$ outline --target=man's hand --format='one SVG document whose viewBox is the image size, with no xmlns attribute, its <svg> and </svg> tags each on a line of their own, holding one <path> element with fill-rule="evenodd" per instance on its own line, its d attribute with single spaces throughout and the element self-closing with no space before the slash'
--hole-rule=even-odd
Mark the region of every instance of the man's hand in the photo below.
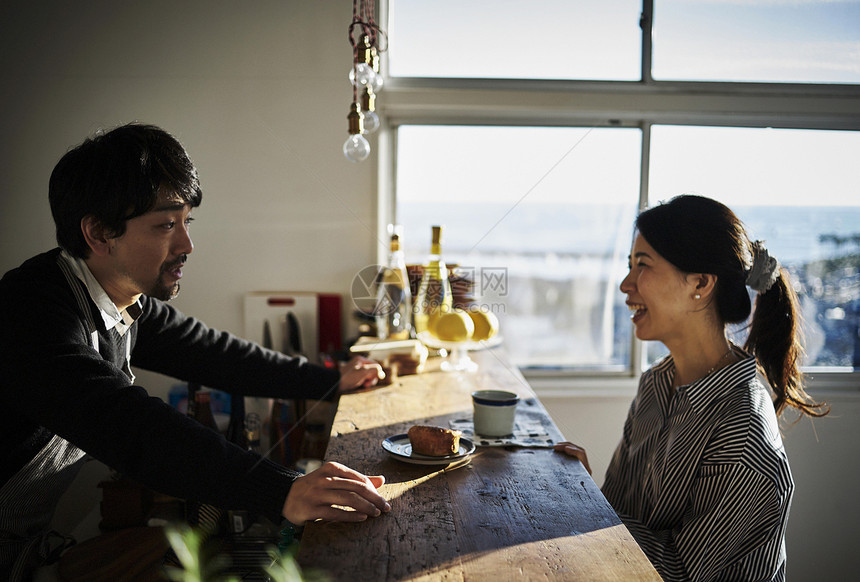
<svg viewBox="0 0 860 582">
<path fill-rule="evenodd" d="M 282 515 L 291 522 L 298 525 L 315 520 L 359 522 L 391 510 L 390 505 L 376 490 L 384 483 L 384 476 L 366 476 L 339 463 L 327 462 L 320 468 L 299 478 L 293 483 L 282 510 Z"/>
<path fill-rule="evenodd" d="M 342 394 L 358 390 L 371 388 L 381 379 L 386 377 L 380 365 L 376 361 L 360 356 L 355 356 L 350 360 L 340 365 L 341 378 L 338 387 L 338 393 Z"/>
<path fill-rule="evenodd" d="M 576 458 L 580 460 L 590 475 L 592 474 L 585 449 L 570 442 L 559 442 L 552 447 L 555 451 L 563 453 Z"/>
</svg>

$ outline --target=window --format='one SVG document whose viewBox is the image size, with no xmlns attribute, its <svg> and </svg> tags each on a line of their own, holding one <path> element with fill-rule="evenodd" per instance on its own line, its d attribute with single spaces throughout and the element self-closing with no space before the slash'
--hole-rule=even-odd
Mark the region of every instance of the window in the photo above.
<svg viewBox="0 0 860 582">
<path fill-rule="evenodd" d="M 630 229 L 637 210 L 641 132 L 635 129 L 518 127 L 402 126 L 398 133 L 397 222 L 406 226 L 405 254 L 418 260 L 427 252 L 432 224 L 444 225 L 444 257 L 473 275 L 480 307 L 495 312 L 504 323 L 505 342 L 523 366 L 573 366 L 622 370 L 629 364 L 630 328 L 622 296 L 616 290 L 625 273 L 616 267 L 626 261 L 631 238 Z"/>
<path fill-rule="evenodd" d="M 860 43 L 860 1 L 791 1 L 743 2 L 675 0 L 659 0 L 655 2 L 653 75 L 655 79 L 800 83 L 860 83 L 860 68 L 858 64 L 858 47 Z"/>
<path fill-rule="evenodd" d="M 397 0 L 389 3 L 390 75 L 400 77 L 432 77 L 550 79 L 614 79 L 635 80 L 639 78 L 640 66 L 639 16 L 641 7 L 639 0 L 609 0 L 598 2 L 572 2 L 568 0 L 532 0 L 528 2 L 505 0 L 435 0 L 431 3 L 412 0 Z"/>
<path fill-rule="evenodd" d="M 529 7 L 529 19 L 515 11 L 523 3 L 494 2 L 486 15 L 470 9 L 481 2 L 434 3 L 434 15 L 426 14 L 426 3 L 390 0 L 390 75 L 382 107 L 390 128 L 391 155 L 382 160 L 383 194 L 380 228 L 388 221 L 404 224 L 407 261 L 421 262 L 429 249 L 430 224 L 445 224 L 443 250 L 449 261 L 475 272 L 480 298 L 499 314 L 506 346 L 526 372 L 635 374 L 661 347 L 634 343 L 619 284 L 624 273 L 637 208 L 685 192 L 699 192 L 727 203 L 795 276 L 806 322 L 806 365 L 830 371 L 860 368 L 860 173 L 855 162 L 860 150 L 860 30 L 847 24 L 860 3 L 791 3 L 653 2 L 653 65 L 638 23 L 642 11 L 645 38 L 650 38 L 652 2 L 606 4 L 606 14 L 576 12 L 581 4 L 543 2 Z M 527 43 L 533 67 L 510 60 L 506 69 L 492 61 L 512 45 L 510 37 L 545 25 L 544 39 Z M 613 36 L 612 49 L 593 38 L 583 47 L 551 40 L 569 35 L 574 21 Z M 423 26 L 457 57 L 432 60 L 416 29 Z M 704 21 L 721 23 L 726 32 L 708 43 L 704 34 L 688 34 Z M 494 276 L 481 280 L 480 271 L 507 276 L 504 288 Z M 819 67 L 804 66 L 813 45 Z M 642 60 L 630 69 L 631 55 Z M 788 26 L 799 19 L 809 26 Z"/>
<path fill-rule="evenodd" d="M 651 133 L 650 198 L 656 200 L 696 189 L 727 204 L 744 222 L 751 236 L 766 241 L 768 249 L 789 269 L 801 303 L 805 340 L 805 366 L 860 368 L 860 212 L 860 173 L 854 160 L 860 149 L 860 132 L 720 127 L 654 126 Z"/>
</svg>

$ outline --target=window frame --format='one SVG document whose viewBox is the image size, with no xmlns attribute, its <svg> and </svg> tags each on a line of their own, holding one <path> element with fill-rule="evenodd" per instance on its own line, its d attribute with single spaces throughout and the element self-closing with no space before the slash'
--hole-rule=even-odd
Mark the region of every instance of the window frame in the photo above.
<svg viewBox="0 0 860 582">
<path fill-rule="evenodd" d="M 553 126 L 578 127 L 639 127 L 642 136 L 639 207 L 647 206 L 651 127 L 655 125 L 679 125 L 860 131 L 860 84 L 829 84 L 661 81 L 651 77 L 651 19 L 653 0 L 643 0 L 642 20 L 642 77 L 640 81 L 612 81 L 386 77 L 385 88 L 376 101 L 382 122 L 376 147 L 377 229 L 379 240 L 386 240 L 386 229 L 396 211 L 397 129 L 402 125 Z M 632 337 L 631 366 L 624 372 L 522 369 L 525 376 L 537 388 L 551 391 L 593 387 L 595 379 L 628 392 L 645 367 L 643 343 Z M 812 389 L 860 391 L 860 373 L 809 368 L 808 384 Z M 387 2 L 380 5 L 380 22 L 387 23 Z M 382 52 L 382 71 L 386 70 L 387 53 Z M 379 260 L 384 260 L 385 249 L 380 249 Z"/>
</svg>

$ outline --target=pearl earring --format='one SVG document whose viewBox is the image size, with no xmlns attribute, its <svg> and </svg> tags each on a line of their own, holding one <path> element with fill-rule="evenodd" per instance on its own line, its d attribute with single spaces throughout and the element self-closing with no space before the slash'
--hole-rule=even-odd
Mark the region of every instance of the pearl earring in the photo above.
<svg viewBox="0 0 860 582">
<path fill-rule="evenodd" d="M 701 299 L 701 295 L 700 294 L 696 294 L 695 293 L 694 298 L 697 300 Z"/>
</svg>

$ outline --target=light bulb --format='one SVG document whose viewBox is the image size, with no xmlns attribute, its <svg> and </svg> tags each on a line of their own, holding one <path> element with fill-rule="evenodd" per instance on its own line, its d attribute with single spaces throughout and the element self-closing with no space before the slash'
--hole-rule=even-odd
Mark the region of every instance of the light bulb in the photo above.
<svg viewBox="0 0 860 582">
<path fill-rule="evenodd" d="M 350 161 L 356 163 L 364 160 L 370 155 L 370 144 L 361 134 L 351 134 L 344 144 L 343 151 L 346 158 Z"/>
<path fill-rule="evenodd" d="M 379 52 L 375 46 L 371 46 L 370 51 L 370 61 L 371 67 L 374 72 L 375 76 L 372 81 L 370 89 L 374 94 L 378 94 L 382 89 L 384 82 L 383 76 L 380 72 L 380 63 Z"/>
<path fill-rule="evenodd" d="M 349 79 L 352 84 L 358 86 L 372 86 L 380 82 L 377 75 L 369 64 L 365 63 L 360 63 L 351 68 L 349 74 Z"/>
<path fill-rule="evenodd" d="M 365 88 L 361 98 L 361 104 L 363 128 L 362 133 L 371 134 L 375 132 L 380 127 L 380 120 L 378 114 L 375 113 L 375 96 L 370 88 Z"/>
<path fill-rule="evenodd" d="M 367 111 L 363 113 L 363 125 L 365 134 L 371 134 L 375 132 L 379 129 L 380 125 L 380 120 L 378 115 L 373 111 Z"/>
<path fill-rule="evenodd" d="M 382 90 L 384 82 L 382 75 L 375 72 L 370 82 L 370 87 L 374 94 L 378 94 Z"/>
</svg>

